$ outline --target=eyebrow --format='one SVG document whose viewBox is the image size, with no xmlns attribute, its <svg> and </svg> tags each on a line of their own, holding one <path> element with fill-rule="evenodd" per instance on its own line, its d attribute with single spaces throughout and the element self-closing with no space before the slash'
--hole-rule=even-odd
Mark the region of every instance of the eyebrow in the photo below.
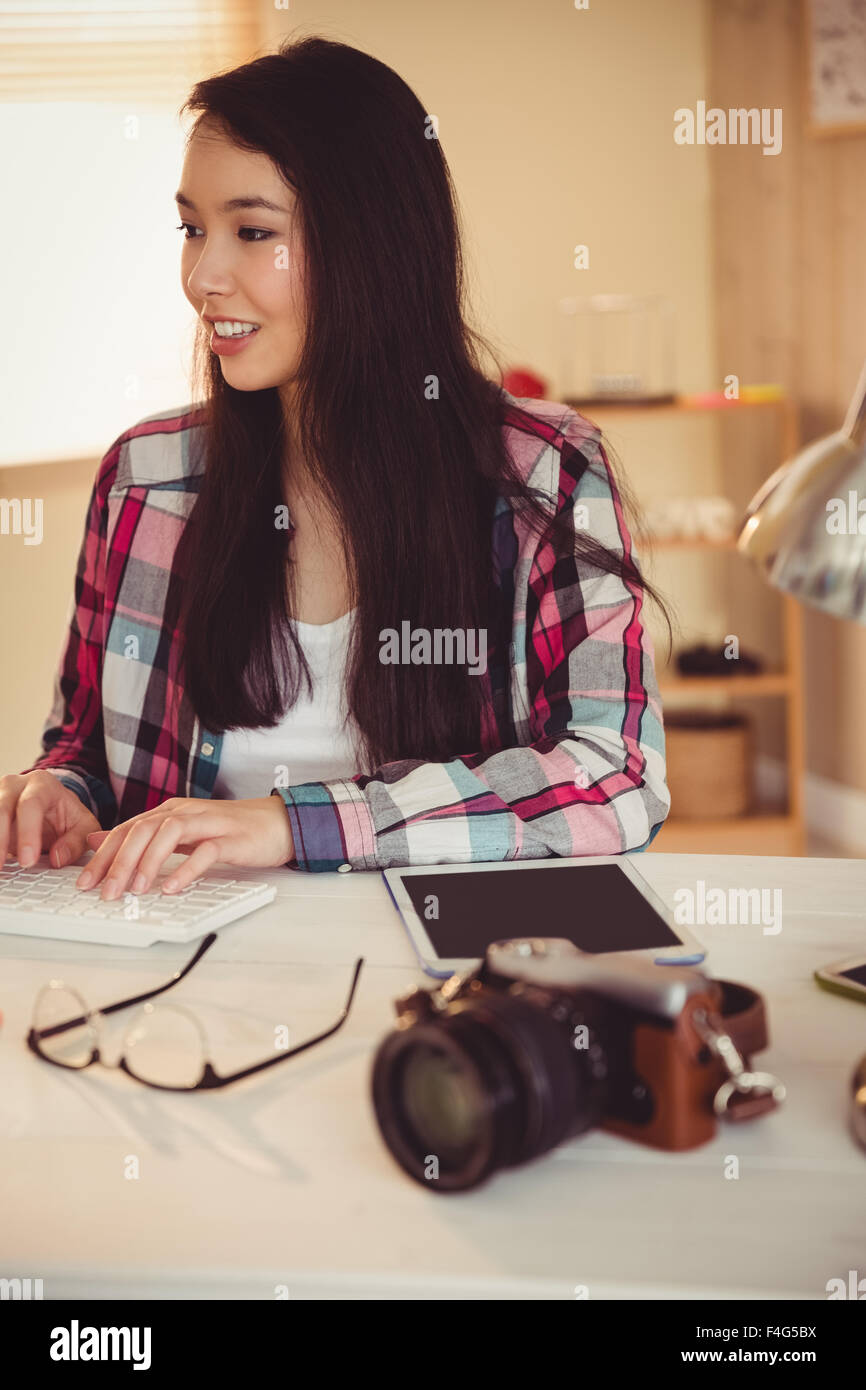
<svg viewBox="0 0 866 1390">
<path fill-rule="evenodd" d="M 228 213 L 235 210 L 260 209 L 288 214 L 289 209 L 258 196 L 248 196 L 246 197 L 237 197 L 224 202 L 220 211 Z M 175 195 L 175 201 L 180 205 L 193 211 L 197 211 L 195 205 L 180 189 Z"/>
</svg>

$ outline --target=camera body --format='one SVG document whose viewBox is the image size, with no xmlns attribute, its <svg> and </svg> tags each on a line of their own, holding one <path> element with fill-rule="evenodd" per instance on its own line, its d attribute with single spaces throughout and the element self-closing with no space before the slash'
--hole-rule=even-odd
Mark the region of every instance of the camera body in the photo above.
<svg viewBox="0 0 866 1390">
<path fill-rule="evenodd" d="M 586 956 L 565 939 L 526 938 L 492 944 L 479 968 L 451 977 L 437 990 L 416 989 L 396 1002 L 397 1029 L 381 1043 L 373 1067 L 373 1100 L 382 1133 L 393 1154 L 410 1175 L 443 1191 L 475 1186 L 499 1167 L 512 1166 L 547 1151 L 565 1138 L 598 1127 L 657 1148 L 674 1151 L 692 1149 L 715 1134 L 719 1095 L 734 1072 L 717 1038 L 732 1047 L 730 1019 L 746 1019 L 744 1038 L 752 1051 L 768 1045 L 761 998 L 743 986 L 713 980 L 697 969 L 656 964 L 624 955 Z M 783 1093 L 779 1085 L 769 1101 L 767 1087 L 751 1101 L 755 1114 L 777 1103 Z M 433 1158 L 438 1181 L 428 1183 Z"/>
</svg>

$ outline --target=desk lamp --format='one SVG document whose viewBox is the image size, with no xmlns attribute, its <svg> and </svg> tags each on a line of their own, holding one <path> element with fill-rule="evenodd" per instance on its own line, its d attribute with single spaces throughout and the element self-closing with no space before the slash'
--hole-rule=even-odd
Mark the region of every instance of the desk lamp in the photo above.
<svg viewBox="0 0 866 1390">
<path fill-rule="evenodd" d="M 865 363 L 842 428 L 809 444 L 768 478 L 749 504 L 736 547 L 756 562 L 771 585 L 829 614 L 866 623 L 866 367 Z"/>
</svg>

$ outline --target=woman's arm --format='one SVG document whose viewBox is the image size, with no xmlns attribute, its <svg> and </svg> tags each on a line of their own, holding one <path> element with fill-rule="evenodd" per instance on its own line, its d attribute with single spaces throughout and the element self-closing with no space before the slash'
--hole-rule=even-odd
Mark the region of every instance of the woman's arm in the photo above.
<svg viewBox="0 0 866 1390">
<path fill-rule="evenodd" d="M 105 829 L 113 826 L 118 812 L 110 782 L 105 749 L 101 693 L 108 495 L 116 475 L 120 446 L 117 440 L 101 461 L 91 493 L 77 565 L 74 595 L 69 607 L 68 626 L 55 678 L 52 705 L 43 728 L 41 741 L 43 754 L 22 773 L 42 768 L 48 770 L 77 795 Z"/>
<path fill-rule="evenodd" d="M 429 864 L 615 854 L 647 848 L 668 813 L 671 798 L 665 782 L 664 733 L 651 641 L 644 626 L 641 588 L 601 572 L 575 556 L 557 558 L 550 542 L 536 548 L 529 574 L 524 650 L 515 659 L 525 661 L 529 708 L 514 715 L 527 743 L 496 751 L 456 757 L 446 762 L 397 761 L 351 779 L 309 783 L 279 789 L 291 822 L 298 868 L 326 872 L 346 865 L 363 869 Z M 621 556 L 634 553 L 601 439 L 569 441 L 566 423 L 557 508 Z M 568 467 L 576 451 L 583 455 L 580 468 Z"/>
</svg>

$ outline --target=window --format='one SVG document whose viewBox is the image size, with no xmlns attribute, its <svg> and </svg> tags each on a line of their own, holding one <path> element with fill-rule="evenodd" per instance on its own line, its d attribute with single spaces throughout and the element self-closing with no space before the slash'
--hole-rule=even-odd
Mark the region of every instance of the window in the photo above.
<svg viewBox="0 0 866 1390">
<path fill-rule="evenodd" d="M 252 59 L 262 52 L 254 0 L 59 0 L 13 4 L 0 0 L 0 142 L 5 215 L 0 224 L 0 255 L 5 268 L 0 363 L 5 402 L 0 464 L 11 465 L 100 456 L 118 434 L 142 416 L 192 400 L 187 373 L 196 320 L 179 283 L 180 234 L 173 198 L 182 165 L 184 132 L 176 112 L 196 79 Z"/>
</svg>

